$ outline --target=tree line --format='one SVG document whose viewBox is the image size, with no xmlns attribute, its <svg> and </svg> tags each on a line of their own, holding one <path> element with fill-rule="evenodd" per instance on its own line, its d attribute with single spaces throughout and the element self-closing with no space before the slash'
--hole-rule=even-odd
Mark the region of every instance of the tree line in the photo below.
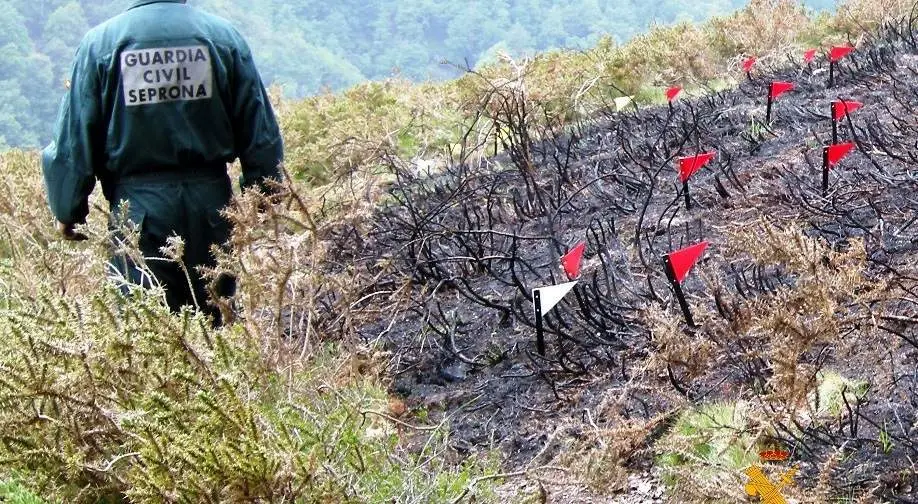
<svg viewBox="0 0 918 504">
<path fill-rule="evenodd" d="M 646 30 L 651 23 L 669 23 L 682 20 L 698 21 L 742 7 L 744 0 L 662 0 L 654 3 L 637 0 L 571 0 L 562 3 L 551 0 L 353 0 L 192 0 L 188 3 L 231 20 L 249 40 L 266 83 L 281 85 L 289 98 L 342 89 L 368 79 L 380 79 L 395 75 L 414 80 L 441 79 L 457 76 L 465 66 L 474 67 L 495 58 L 499 52 L 522 55 L 558 48 L 588 48 L 606 34 L 622 42 Z M 48 141 L 75 50 L 86 31 L 128 7 L 133 0 L 0 0 L 0 148 L 41 146 Z M 832 8 L 833 0 L 813 0 L 806 3 L 813 8 Z"/>
</svg>

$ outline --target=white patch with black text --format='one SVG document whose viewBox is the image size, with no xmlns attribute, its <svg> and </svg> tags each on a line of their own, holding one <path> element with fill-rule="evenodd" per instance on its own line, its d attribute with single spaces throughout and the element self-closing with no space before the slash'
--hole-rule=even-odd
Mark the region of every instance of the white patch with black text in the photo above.
<svg viewBox="0 0 918 504">
<path fill-rule="evenodd" d="M 168 102 L 208 99 L 213 96 L 213 77 L 211 57 L 207 46 L 192 46 L 188 47 L 156 48 L 124 51 L 121 55 L 121 66 L 122 84 L 126 106 L 135 106 Z"/>
</svg>

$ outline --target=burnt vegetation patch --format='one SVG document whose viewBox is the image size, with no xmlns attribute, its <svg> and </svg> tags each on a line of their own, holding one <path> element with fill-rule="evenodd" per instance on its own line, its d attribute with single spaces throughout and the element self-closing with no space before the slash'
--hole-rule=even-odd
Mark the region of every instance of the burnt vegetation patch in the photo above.
<svg viewBox="0 0 918 504">
<path fill-rule="evenodd" d="M 834 69 L 830 88 L 827 60 L 758 69 L 736 88 L 653 107 L 629 106 L 619 112 L 610 95 L 606 113 L 589 121 L 567 122 L 564 114 L 527 95 L 524 70 L 515 81 L 494 83 L 482 77 L 478 119 L 494 126 L 486 137 L 470 133 L 451 151 L 452 162 L 444 167 L 410 165 L 393 157 L 387 167 L 391 179 L 383 206 L 364 222 L 340 230 L 330 255 L 351 258 L 374 282 L 357 309 L 386 316 L 357 330 L 368 341 L 382 341 L 392 353 L 392 387 L 417 413 L 450 420 L 453 447 L 464 453 L 500 446 L 511 466 L 554 461 L 565 435 L 579 439 L 623 425 L 644 425 L 640 440 L 618 462 L 627 467 L 645 467 L 652 459 L 653 445 L 681 409 L 720 400 L 753 403 L 759 442 L 785 446 L 802 465 L 800 486 L 832 496 L 868 494 L 905 503 L 912 492 L 918 413 L 918 282 L 913 256 L 918 246 L 918 122 L 918 11 L 865 39 Z M 587 244 L 579 285 L 544 321 L 549 349 L 543 357 L 536 352 L 532 289 L 568 282 L 559 259 L 579 241 Z M 703 240 L 712 244 L 698 271 L 683 285 L 699 323 L 693 328 L 683 323 L 663 268 L 665 254 Z M 841 393 L 841 412 L 828 419 L 815 415 L 819 375 L 830 369 L 870 384 L 866 394 Z M 823 148 L 832 143 L 831 101 L 856 99 L 865 106 L 837 121 L 837 136 L 856 147 L 850 156 L 831 170 L 829 190 L 822 194 Z M 690 180 L 690 211 L 676 169 L 679 157 L 714 151 L 718 156 Z M 771 123 L 765 124 L 766 93 L 772 81 L 794 82 L 796 88 L 774 103 Z"/>
</svg>

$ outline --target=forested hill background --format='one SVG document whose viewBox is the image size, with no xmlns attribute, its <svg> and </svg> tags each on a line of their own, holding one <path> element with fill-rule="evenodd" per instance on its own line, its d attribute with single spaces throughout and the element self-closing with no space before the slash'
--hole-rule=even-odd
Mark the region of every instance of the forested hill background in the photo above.
<svg viewBox="0 0 918 504">
<path fill-rule="evenodd" d="M 558 48 L 584 48 L 594 45 L 600 37 L 611 36 L 620 43 L 646 30 L 653 23 L 668 23 L 681 20 L 698 21 L 742 7 L 744 0 L 568 0 L 369 0 L 190 0 L 191 4 L 230 19 L 249 39 L 266 83 L 282 85 L 287 96 L 299 97 L 327 90 L 338 90 L 368 79 L 379 79 L 397 75 L 414 80 L 439 79 L 456 76 L 459 64 L 475 66 L 492 59 L 499 49 L 516 55 Z M 0 150 L 12 147 L 36 147 L 47 143 L 75 48 L 86 30 L 125 9 L 132 0 L 0 0 Z M 815 9 L 832 8 L 833 0 L 808 0 L 807 6 Z"/>
</svg>

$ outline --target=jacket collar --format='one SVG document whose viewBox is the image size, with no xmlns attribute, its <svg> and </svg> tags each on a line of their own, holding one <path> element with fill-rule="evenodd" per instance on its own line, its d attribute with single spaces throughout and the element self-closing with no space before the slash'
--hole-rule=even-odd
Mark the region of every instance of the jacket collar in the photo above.
<svg viewBox="0 0 918 504">
<path fill-rule="evenodd" d="M 128 10 L 132 9 L 146 5 L 156 3 L 186 3 L 186 0 L 135 0 L 128 8 Z"/>
</svg>

